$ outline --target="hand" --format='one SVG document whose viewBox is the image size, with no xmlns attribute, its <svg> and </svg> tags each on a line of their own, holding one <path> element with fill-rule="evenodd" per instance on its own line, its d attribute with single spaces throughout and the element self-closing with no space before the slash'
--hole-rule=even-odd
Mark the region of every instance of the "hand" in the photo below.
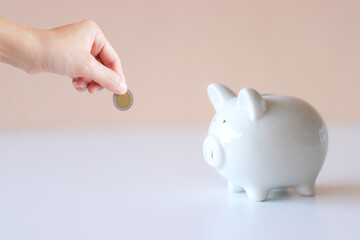
<svg viewBox="0 0 360 240">
<path fill-rule="evenodd" d="M 69 76 L 73 78 L 73 83 L 76 89 L 80 91 L 87 89 L 91 93 L 104 87 L 109 90 L 123 95 L 127 90 L 125 79 L 121 66 L 120 59 L 110 44 L 107 40 L 99 27 L 92 20 L 88 20 L 64 26 L 50 30 L 38 32 L 42 46 L 42 55 L 38 64 L 42 70 Z"/>
<path fill-rule="evenodd" d="M 41 30 L 25 28 L 0 17 L 0 25 L 6 33 L 1 34 L 0 28 L 0 59 L 24 70 L 29 73 L 50 72 L 70 76 L 73 80 L 73 84 L 77 90 L 82 91 L 87 89 L 90 94 L 96 91 L 105 88 L 112 92 L 119 94 L 123 94 L 127 91 L 127 87 L 124 75 L 121 66 L 120 59 L 96 23 L 90 20 L 86 20 L 81 22 L 68 25 L 49 30 Z M 20 39 L 24 39 L 22 43 Z"/>
</svg>

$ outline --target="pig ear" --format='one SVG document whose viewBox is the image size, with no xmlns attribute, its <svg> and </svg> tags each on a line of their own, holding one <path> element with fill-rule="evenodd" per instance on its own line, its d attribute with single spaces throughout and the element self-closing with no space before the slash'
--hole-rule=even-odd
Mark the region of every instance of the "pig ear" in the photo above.
<svg viewBox="0 0 360 240">
<path fill-rule="evenodd" d="M 251 88 L 243 88 L 239 93 L 237 102 L 236 106 L 246 110 L 249 114 L 250 120 L 254 121 L 260 118 L 266 113 L 267 109 L 265 101 L 261 95 L 258 92 Z"/>
<path fill-rule="evenodd" d="M 213 106 L 214 106 L 215 110 L 216 111 L 217 111 L 223 107 L 226 102 L 230 99 L 235 97 L 236 96 L 234 92 L 233 92 L 228 88 L 223 85 L 217 83 L 213 83 L 209 85 L 208 84 L 207 92 L 208 90 L 208 95 Z"/>
</svg>

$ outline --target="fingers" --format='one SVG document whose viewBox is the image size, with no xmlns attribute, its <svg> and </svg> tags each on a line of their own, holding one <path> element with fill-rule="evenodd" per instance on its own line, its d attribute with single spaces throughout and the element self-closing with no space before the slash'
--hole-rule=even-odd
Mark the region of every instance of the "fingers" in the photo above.
<svg viewBox="0 0 360 240">
<path fill-rule="evenodd" d="M 95 57 L 91 56 L 89 58 L 88 66 L 83 67 L 80 74 L 82 76 L 85 78 L 91 79 L 110 91 L 119 94 L 125 94 L 127 90 L 127 86 L 124 77 L 116 72 L 105 66 L 95 59 Z"/>
<path fill-rule="evenodd" d="M 78 90 L 88 89 L 89 92 L 92 93 L 103 88 L 105 88 L 114 93 L 119 94 L 125 94 L 127 90 L 127 84 L 123 73 L 119 56 L 117 54 L 104 35 L 99 27 L 93 21 L 85 21 L 81 23 L 88 29 L 87 34 L 91 34 L 91 48 L 86 50 L 86 54 L 83 50 L 79 63 L 76 67 L 75 76 L 79 77 L 73 81 L 74 87 Z"/>
<path fill-rule="evenodd" d="M 97 58 L 100 62 L 120 75 L 124 77 L 124 75 L 122 70 L 121 63 L 120 59 L 116 52 L 108 41 L 105 36 L 100 29 L 99 30 L 93 40 L 93 45 L 91 50 L 91 54 Z"/>
<path fill-rule="evenodd" d="M 85 78 L 81 77 L 76 77 L 78 78 L 73 78 L 73 82 L 72 80 L 73 85 L 75 88 L 77 90 L 81 92 L 87 89 L 89 84 L 92 80 L 90 79 Z"/>
<path fill-rule="evenodd" d="M 88 92 L 91 94 L 95 93 L 93 92 L 101 91 L 103 88 L 101 85 L 95 82 L 93 82 L 89 84 L 88 88 Z"/>
<path fill-rule="evenodd" d="M 73 84 L 73 85 L 77 91 L 82 92 L 86 90 L 91 94 L 95 93 L 94 92 L 100 91 L 104 88 L 102 86 L 95 82 L 90 79 L 86 78 L 78 77 L 80 78 L 73 78 L 72 82 Z"/>
<path fill-rule="evenodd" d="M 73 78 L 72 83 L 75 89 L 80 92 L 83 92 L 86 88 L 78 84 L 78 82 L 79 78 Z"/>
<path fill-rule="evenodd" d="M 113 92 L 120 94 L 122 93 L 122 89 L 126 89 L 124 93 L 125 93 L 127 89 L 126 82 L 121 66 L 121 62 L 119 57 L 113 48 L 107 40 L 105 36 L 100 29 L 99 30 L 93 40 L 93 45 L 91 51 L 91 53 L 100 64 L 111 70 L 117 75 L 113 76 L 115 74 L 110 71 L 103 71 L 103 75 L 104 74 L 108 75 L 107 79 L 105 79 L 101 82 L 94 79 L 96 81 L 101 85 L 111 91 L 110 89 L 113 89 L 113 83 L 109 82 L 111 78 L 115 79 L 119 79 L 118 74 L 120 76 L 121 82 L 116 83 L 118 90 Z M 99 64 L 95 64 L 92 60 L 93 65 L 99 66 Z M 123 83 L 122 87 L 119 86 L 122 81 Z"/>
<path fill-rule="evenodd" d="M 111 69 L 120 75 L 124 77 L 123 70 L 122 72 L 121 62 L 119 57 L 113 48 L 108 41 L 105 41 L 105 44 L 101 50 L 98 55 L 100 58 L 103 64 Z"/>
<path fill-rule="evenodd" d="M 80 88 L 87 88 L 89 83 L 93 82 L 92 81 L 91 79 L 81 77 L 77 77 L 79 78 L 76 78 L 76 80 L 73 80 L 73 83 L 75 87 Z"/>
</svg>

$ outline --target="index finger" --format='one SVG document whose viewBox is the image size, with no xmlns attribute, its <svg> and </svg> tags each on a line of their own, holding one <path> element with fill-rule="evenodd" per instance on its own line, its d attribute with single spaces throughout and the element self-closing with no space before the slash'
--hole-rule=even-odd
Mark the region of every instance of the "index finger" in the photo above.
<svg viewBox="0 0 360 240">
<path fill-rule="evenodd" d="M 109 42 L 106 38 L 104 34 L 100 31 L 98 35 L 94 40 L 94 45 L 98 47 L 96 47 L 92 49 L 91 54 L 95 57 L 96 57 L 100 58 L 102 63 L 107 67 L 114 71 L 123 77 L 124 77 L 120 59 L 116 52 Z"/>
</svg>

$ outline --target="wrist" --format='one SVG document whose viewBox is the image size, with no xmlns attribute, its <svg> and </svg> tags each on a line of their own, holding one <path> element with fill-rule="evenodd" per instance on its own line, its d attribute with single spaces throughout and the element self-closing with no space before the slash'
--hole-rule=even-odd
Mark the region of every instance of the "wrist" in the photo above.
<svg viewBox="0 0 360 240">
<path fill-rule="evenodd" d="M 10 64 L 23 70 L 30 73 L 40 72 L 42 70 L 38 67 L 39 57 L 39 50 L 41 49 L 41 45 L 37 33 L 39 30 L 32 29 L 23 27 L 8 20 L 0 17 L 0 61 L 6 63 Z"/>
<path fill-rule="evenodd" d="M 24 31 L 24 35 L 26 40 L 24 43 L 24 48 L 23 46 L 24 53 L 23 58 L 24 56 L 24 65 L 22 69 L 29 73 L 39 73 L 43 71 L 41 61 L 42 63 L 42 55 L 43 50 L 41 36 L 43 31 L 37 29 L 25 28 Z"/>
</svg>

